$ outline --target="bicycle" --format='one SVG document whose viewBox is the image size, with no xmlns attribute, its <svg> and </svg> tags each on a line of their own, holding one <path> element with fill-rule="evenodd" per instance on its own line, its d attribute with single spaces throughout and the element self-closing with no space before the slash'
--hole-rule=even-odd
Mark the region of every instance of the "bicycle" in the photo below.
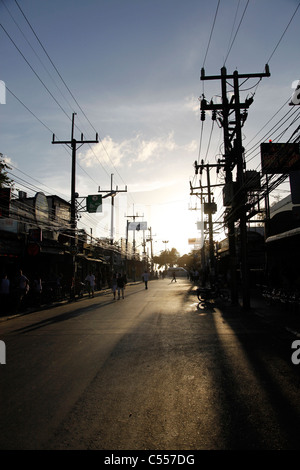
<svg viewBox="0 0 300 470">
<path fill-rule="evenodd" d="M 212 298 L 212 295 L 213 291 L 211 288 L 207 287 L 198 287 L 196 293 L 197 297 L 200 302 L 204 302 Z"/>
<path fill-rule="evenodd" d="M 196 292 L 199 302 L 206 302 L 218 299 L 223 300 L 229 300 L 229 293 L 227 289 L 222 289 L 215 285 L 211 287 L 198 287 Z"/>
</svg>

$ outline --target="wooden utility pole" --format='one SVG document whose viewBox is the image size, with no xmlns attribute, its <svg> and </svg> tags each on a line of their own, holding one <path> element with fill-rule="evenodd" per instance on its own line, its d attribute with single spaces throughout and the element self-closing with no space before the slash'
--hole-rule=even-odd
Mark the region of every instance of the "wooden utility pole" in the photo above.
<svg viewBox="0 0 300 470">
<path fill-rule="evenodd" d="M 237 300 L 236 269 L 235 236 L 234 224 L 238 220 L 240 221 L 241 265 L 243 300 L 243 307 L 246 309 L 250 308 L 249 282 L 248 277 L 247 244 L 246 209 L 246 204 L 247 194 L 244 183 L 244 179 L 245 165 L 243 152 L 241 127 L 247 115 L 241 115 L 241 109 L 248 109 L 254 99 L 246 99 L 245 103 L 240 103 L 239 92 L 239 79 L 261 78 L 270 76 L 269 68 L 267 64 L 265 68 L 265 73 L 251 74 L 239 74 L 236 70 L 232 75 L 228 75 L 225 66 L 221 70 L 221 75 L 209 76 L 205 76 L 205 72 L 202 67 L 200 80 L 211 80 L 220 79 L 222 91 L 222 104 L 209 103 L 203 98 L 201 101 L 201 109 L 203 114 L 207 110 L 212 110 L 219 115 L 219 121 L 224 130 L 224 143 L 225 151 L 223 164 L 225 171 L 226 184 L 233 186 L 232 172 L 235 166 L 237 166 L 237 178 L 236 185 L 226 219 L 228 225 L 229 249 L 231 272 L 232 301 L 234 304 Z M 227 96 L 226 84 L 229 80 L 233 80 L 233 84 L 234 94 L 229 102 Z M 234 113 L 234 120 L 229 121 L 230 113 Z"/>
<path fill-rule="evenodd" d="M 202 189 L 200 194 L 201 198 L 201 204 L 204 208 L 204 212 L 208 217 L 209 248 L 209 255 L 210 267 L 211 275 L 213 276 L 215 272 L 215 262 L 214 249 L 213 228 L 213 224 L 212 215 L 217 211 L 217 207 L 212 198 L 212 194 L 211 187 L 222 186 L 219 184 L 215 185 L 211 185 L 210 180 L 210 168 L 216 167 L 218 169 L 220 166 L 220 164 L 204 164 L 204 161 L 202 160 L 200 165 L 195 162 L 195 173 L 198 174 L 199 170 L 201 175 L 203 171 L 206 168 L 207 180 L 207 185 L 205 186 L 201 185 L 200 187 L 191 187 L 191 195 L 200 195 L 194 192 L 195 189 Z M 207 204 L 204 200 L 204 196 L 208 196 L 208 201 Z M 203 189 L 207 189 L 207 193 L 203 193 Z M 203 252 L 205 251 L 203 245 Z"/>
<path fill-rule="evenodd" d="M 52 144 L 64 144 L 70 147 L 72 151 L 72 160 L 71 183 L 71 228 L 72 232 L 71 235 L 71 243 L 72 265 L 72 278 L 75 279 L 76 270 L 76 266 L 75 257 L 77 249 L 76 236 L 76 230 L 77 226 L 76 219 L 76 196 L 77 198 L 76 189 L 76 158 L 77 144 L 80 148 L 83 144 L 90 143 L 98 143 L 98 133 L 95 140 L 83 140 L 83 134 L 81 134 L 81 140 L 77 141 L 74 137 L 74 121 L 76 113 L 72 113 L 72 117 L 71 140 L 61 141 L 55 141 L 55 135 L 53 134 Z"/>
</svg>

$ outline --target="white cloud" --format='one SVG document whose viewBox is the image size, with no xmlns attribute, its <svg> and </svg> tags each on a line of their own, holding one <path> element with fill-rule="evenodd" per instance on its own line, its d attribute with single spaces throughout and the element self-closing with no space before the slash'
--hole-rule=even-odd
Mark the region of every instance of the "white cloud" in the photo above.
<svg viewBox="0 0 300 470">
<path fill-rule="evenodd" d="M 96 144 L 91 147 L 85 152 L 79 154 L 80 163 L 90 168 L 101 163 L 111 161 L 115 167 L 127 166 L 130 167 L 135 163 L 143 163 L 147 161 L 152 161 L 161 157 L 167 152 L 171 152 L 179 148 L 174 139 L 174 133 L 172 132 L 167 135 L 154 139 L 147 139 L 139 134 L 130 139 L 126 139 L 120 142 L 115 142 L 109 135 L 102 140 L 102 143 Z"/>
<path fill-rule="evenodd" d="M 17 163 L 16 165 L 11 158 L 6 155 L 0 154 L 0 156 L 1 156 L 4 163 L 8 165 L 8 166 L 13 165 L 17 167 Z"/>
</svg>

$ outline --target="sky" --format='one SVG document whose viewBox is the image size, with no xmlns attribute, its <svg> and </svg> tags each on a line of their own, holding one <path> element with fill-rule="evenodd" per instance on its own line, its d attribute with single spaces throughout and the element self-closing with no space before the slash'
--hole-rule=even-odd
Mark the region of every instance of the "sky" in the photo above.
<svg viewBox="0 0 300 470">
<path fill-rule="evenodd" d="M 182 256 L 194 248 L 188 240 L 200 236 L 197 223 L 201 218 L 200 199 L 190 193 L 190 184 L 196 188 L 200 182 L 194 171 L 194 161 L 214 163 L 222 156 L 223 129 L 213 122 L 208 111 L 204 122 L 200 118 L 200 96 L 218 102 L 221 92 L 220 80 L 200 81 L 201 67 L 207 76 L 219 74 L 224 65 L 229 73 L 236 71 L 246 74 L 264 72 L 265 64 L 269 64 L 271 77 L 251 79 L 240 85 L 240 98 L 255 96 L 242 132 L 247 170 L 260 170 L 260 142 L 288 140 L 297 126 L 298 108 L 287 104 L 300 77 L 299 62 L 299 31 L 300 9 L 298 0 L 87 0 L 0 0 L 0 78 L 6 85 L 6 94 L 0 106 L 0 150 L 12 168 L 10 175 L 15 181 L 15 187 L 32 196 L 37 192 L 57 195 L 69 201 L 71 196 L 71 150 L 65 145 L 53 145 L 51 139 L 68 141 L 71 137 L 72 114 L 76 112 L 74 134 L 75 139 L 95 140 L 98 132 L 99 143 L 82 145 L 76 152 L 76 190 L 81 198 L 110 190 L 111 186 L 119 191 L 114 199 L 113 237 L 116 242 L 126 238 L 126 221 L 147 221 L 146 238 L 152 233 L 154 254 L 175 247 Z M 102 213 L 80 213 L 79 226 L 96 237 L 111 237 L 111 197 L 103 199 Z M 221 189 L 216 187 L 214 197 L 218 210 L 214 217 L 216 221 L 224 221 Z M 141 249 L 143 233 L 136 233 L 137 249 Z M 211 170 L 211 184 L 221 183 L 219 177 Z M 284 197 L 289 188 L 285 187 L 274 194 Z M 222 237 L 222 229 L 214 237 Z M 129 231 L 129 242 L 134 235 Z"/>
</svg>

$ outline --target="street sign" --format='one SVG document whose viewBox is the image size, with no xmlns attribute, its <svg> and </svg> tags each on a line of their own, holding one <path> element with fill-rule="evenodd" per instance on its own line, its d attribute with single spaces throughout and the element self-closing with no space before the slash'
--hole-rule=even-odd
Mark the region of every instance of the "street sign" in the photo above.
<svg viewBox="0 0 300 470">
<path fill-rule="evenodd" d="M 288 173 L 291 171 L 300 170 L 300 154 L 299 143 L 275 143 L 271 142 L 269 143 L 263 143 L 260 145 L 261 151 L 261 165 L 263 174 L 281 174 Z"/>
<path fill-rule="evenodd" d="M 143 230 L 147 230 L 147 222 L 129 222 L 128 225 L 128 230 L 138 230 L 136 231 Z"/>
<path fill-rule="evenodd" d="M 91 213 L 102 212 L 102 196 L 100 195 L 89 195 L 86 200 L 87 212 Z"/>
</svg>

